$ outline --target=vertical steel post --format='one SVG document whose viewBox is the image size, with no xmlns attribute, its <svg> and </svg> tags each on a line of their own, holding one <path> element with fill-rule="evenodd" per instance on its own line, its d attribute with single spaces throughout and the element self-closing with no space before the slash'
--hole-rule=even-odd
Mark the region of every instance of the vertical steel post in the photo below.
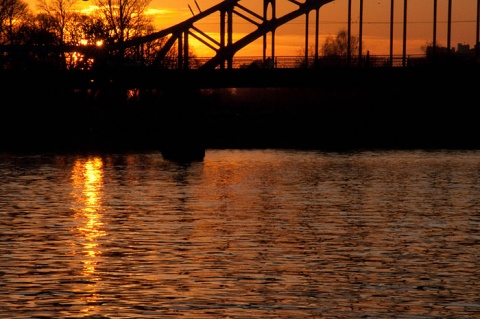
<svg viewBox="0 0 480 319">
<path fill-rule="evenodd" d="M 393 45 L 394 27 L 394 0 L 391 0 L 390 15 L 390 66 L 393 66 Z"/>
<path fill-rule="evenodd" d="M 275 62 L 275 35 L 276 29 L 274 28 L 271 32 L 272 39 L 271 40 L 271 54 L 272 64 L 274 60 Z M 276 18 L 276 0 L 271 0 L 272 8 L 272 20 L 275 20 Z"/>
<path fill-rule="evenodd" d="M 433 15 L 433 28 L 432 53 L 432 58 L 435 59 L 436 59 L 436 55 L 437 39 L 436 40 L 437 32 L 437 0 L 434 0 Z"/>
<path fill-rule="evenodd" d="M 308 11 L 305 15 L 305 52 L 304 58 L 305 60 L 305 66 L 303 67 L 308 67 L 308 55 L 309 57 L 308 50 L 308 41 L 309 23 L 309 13 Z"/>
<path fill-rule="evenodd" d="M 227 40 L 227 44 L 228 46 L 232 45 L 233 41 L 233 16 L 232 11 L 233 13 L 233 7 L 232 7 L 228 9 L 227 28 L 227 35 L 228 39 Z M 230 56 L 229 55 L 227 62 L 228 66 L 227 64 L 228 69 L 232 69 L 233 67 L 233 58 Z"/>
<path fill-rule="evenodd" d="M 448 0 L 448 7 L 447 30 L 447 51 L 450 55 L 451 49 L 451 22 L 452 0 Z"/>
<path fill-rule="evenodd" d="M 264 0 L 263 20 L 264 24 L 268 20 L 267 18 L 269 5 L 271 5 L 271 18 L 273 21 L 276 17 L 276 0 Z M 270 56 L 273 61 L 275 54 L 275 30 L 274 28 L 271 32 L 271 49 Z M 268 32 L 263 35 L 263 62 L 265 63 L 267 56 L 267 36 Z"/>
<path fill-rule="evenodd" d="M 263 36 L 262 58 L 263 63 L 265 63 L 266 59 L 267 40 L 267 31 Z M 263 23 L 266 23 L 267 19 L 268 10 L 269 0 L 264 0 L 263 9 Z"/>
<path fill-rule="evenodd" d="M 220 50 L 223 50 L 225 47 L 226 27 L 225 29 L 226 19 L 226 14 L 225 10 L 221 10 L 220 15 Z M 222 61 L 222 63 L 220 63 L 220 68 L 223 69 L 225 68 L 225 61 Z"/>
<path fill-rule="evenodd" d="M 319 8 L 317 8 L 316 11 L 316 21 L 315 40 L 315 64 L 317 67 L 318 63 L 318 59 L 319 53 L 318 55 L 319 49 Z"/>
<path fill-rule="evenodd" d="M 403 43 L 402 62 L 402 66 L 405 67 L 406 65 L 406 51 L 407 33 L 407 0 L 404 0 L 404 8 L 403 27 Z"/>
<path fill-rule="evenodd" d="M 479 43 L 480 39 L 480 29 L 479 31 L 480 25 L 480 0 L 477 0 L 477 7 L 476 26 L 476 30 L 475 53 L 476 58 L 478 59 L 480 55 L 480 47 Z"/>
<path fill-rule="evenodd" d="M 351 62 L 351 1 L 353 0 L 348 0 L 348 9 L 347 28 L 347 65 L 350 66 Z"/>
<path fill-rule="evenodd" d="M 363 0 L 360 0 L 359 27 L 359 42 L 358 63 L 360 67 L 362 64 L 362 53 L 363 29 Z"/>
</svg>

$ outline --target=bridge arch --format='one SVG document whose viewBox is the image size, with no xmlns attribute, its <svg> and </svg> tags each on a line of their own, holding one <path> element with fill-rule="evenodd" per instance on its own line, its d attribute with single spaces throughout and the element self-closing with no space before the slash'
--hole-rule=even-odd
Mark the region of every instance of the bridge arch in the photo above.
<svg viewBox="0 0 480 319">
<path fill-rule="evenodd" d="M 267 59 L 267 40 L 269 35 L 271 49 L 269 57 L 273 60 L 275 56 L 275 32 L 277 28 L 303 15 L 307 16 L 305 29 L 308 34 L 308 14 L 315 9 L 317 13 L 316 44 L 318 48 L 318 10 L 324 5 L 335 0 L 285 0 L 297 7 L 281 16 L 277 16 L 277 0 L 264 0 L 263 13 L 260 14 L 240 4 L 241 0 L 225 0 L 220 3 L 170 28 L 128 41 L 123 45 L 130 46 L 137 45 L 160 38 L 170 36 L 158 54 L 157 59 L 163 59 L 176 43 L 177 45 L 177 68 L 182 69 L 190 69 L 190 64 L 188 50 L 190 37 L 194 38 L 214 51 L 214 56 L 201 65 L 200 69 L 232 68 L 233 58 L 237 52 L 254 41 L 263 37 L 263 59 Z M 215 39 L 197 27 L 195 23 L 213 14 L 219 14 L 220 22 L 219 39 Z M 253 26 L 254 30 L 235 42 L 233 38 L 233 29 L 234 19 L 242 19 Z M 306 40 L 305 52 L 308 52 L 308 40 Z"/>
</svg>

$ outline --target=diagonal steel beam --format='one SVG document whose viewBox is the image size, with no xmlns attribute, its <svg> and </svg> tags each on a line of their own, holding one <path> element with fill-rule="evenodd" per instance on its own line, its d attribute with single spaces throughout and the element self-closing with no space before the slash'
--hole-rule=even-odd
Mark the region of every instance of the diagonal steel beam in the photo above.
<svg viewBox="0 0 480 319">
<path fill-rule="evenodd" d="M 230 59 L 241 49 L 269 32 L 272 32 L 280 26 L 297 18 L 304 14 L 308 14 L 310 11 L 318 9 L 322 6 L 335 0 L 307 0 L 303 3 L 299 3 L 299 8 L 293 11 L 273 20 L 265 21 L 255 30 L 241 39 L 218 50 L 216 55 L 201 66 L 200 69 L 214 69 L 226 60 Z"/>
</svg>

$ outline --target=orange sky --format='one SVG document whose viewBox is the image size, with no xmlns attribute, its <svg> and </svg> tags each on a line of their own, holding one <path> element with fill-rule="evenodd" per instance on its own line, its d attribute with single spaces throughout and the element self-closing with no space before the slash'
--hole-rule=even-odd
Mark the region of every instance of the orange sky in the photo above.
<svg viewBox="0 0 480 319">
<path fill-rule="evenodd" d="M 372 55 L 389 55 L 390 19 L 390 8 L 391 0 L 364 0 L 363 17 L 363 47 L 365 51 L 369 50 Z M 407 54 L 423 54 L 421 47 L 433 41 L 433 6 L 434 0 L 408 0 L 407 50 Z M 458 43 L 469 44 L 472 49 L 476 39 L 476 18 L 477 0 L 452 0 L 452 9 L 451 46 L 456 48 Z M 191 17 L 190 6 L 195 13 L 199 13 L 194 0 L 151 0 L 149 12 L 154 15 L 156 25 L 160 30 L 183 21 Z M 275 52 L 277 56 L 298 56 L 305 46 L 305 18 L 301 17 L 277 29 L 275 44 Z M 347 30 L 348 0 L 336 0 L 321 7 L 320 12 L 320 46 L 328 35 L 335 36 L 341 28 Z M 402 55 L 403 47 L 403 12 L 404 0 L 395 0 L 394 37 L 394 54 Z M 437 42 L 443 46 L 447 46 L 447 16 L 448 0 L 437 0 Z M 195 26 L 218 40 L 219 24 L 219 17 L 216 13 L 210 20 L 203 20 Z M 254 26 L 234 15 L 234 31 L 237 39 L 243 36 L 242 32 L 252 31 Z M 358 36 L 359 28 L 359 14 L 360 0 L 352 0 L 352 35 Z M 261 40 L 238 52 L 236 56 L 262 56 Z M 241 0 L 240 4 L 261 15 L 263 4 L 262 0 Z M 289 0 L 277 0 L 277 17 L 281 16 L 296 7 Z M 209 56 L 213 54 L 211 49 L 202 44 L 195 46 L 195 39 L 191 39 L 190 42 L 198 56 Z M 220 2 L 222 0 L 195 0 L 202 11 Z M 315 19 L 313 11 L 310 16 L 310 46 L 314 44 L 313 36 Z M 85 6 L 92 3 L 82 1 L 80 5 Z"/>
<path fill-rule="evenodd" d="M 363 41 L 365 50 L 369 50 L 371 54 L 389 54 L 390 18 L 390 8 L 391 0 L 364 0 L 363 17 Z M 421 47 L 433 40 L 433 0 L 408 0 L 407 33 L 407 54 L 423 54 Z M 476 14 L 477 0 L 452 0 L 452 9 L 451 46 L 456 48 L 457 43 L 468 44 L 473 47 L 476 37 Z M 339 30 L 347 28 L 348 10 L 348 0 L 336 0 L 320 8 L 320 45 L 327 35 L 336 35 Z M 281 27 L 277 30 L 275 51 L 277 56 L 286 55 L 296 55 L 303 50 L 305 42 L 304 37 L 304 18 L 300 18 L 287 25 Z M 191 13 L 188 4 L 193 10 L 195 14 L 198 10 L 194 0 L 152 0 L 151 8 L 166 10 L 157 14 L 157 23 L 161 29 L 191 17 Z M 447 43 L 447 16 L 448 0 L 437 0 L 437 42 L 445 47 Z M 394 37 L 394 54 L 402 54 L 403 24 L 403 0 L 395 0 Z M 358 35 L 360 0 L 352 0 L 352 35 Z M 214 19 L 197 24 L 201 30 L 207 32 L 218 33 L 218 15 Z M 260 14 L 262 10 L 263 1 L 257 0 L 240 0 L 241 4 Z M 261 55 L 261 41 L 257 45 L 253 45 L 240 51 L 237 55 Z M 287 9 L 295 7 L 287 0 L 277 0 L 277 17 L 285 14 Z M 203 11 L 221 0 L 195 0 Z M 235 16 L 233 21 L 238 21 L 238 26 L 234 25 L 234 30 L 238 32 L 252 26 Z M 313 37 L 315 16 L 312 12 L 310 19 L 312 40 L 308 42 L 313 45 Z M 206 47 L 196 48 L 199 57 L 212 51 Z"/>
</svg>

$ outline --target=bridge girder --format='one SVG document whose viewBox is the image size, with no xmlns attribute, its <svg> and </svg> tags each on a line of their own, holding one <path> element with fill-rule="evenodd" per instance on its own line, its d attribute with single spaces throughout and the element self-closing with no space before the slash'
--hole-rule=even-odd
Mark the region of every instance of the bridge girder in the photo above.
<svg viewBox="0 0 480 319">
<path fill-rule="evenodd" d="M 163 46 L 157 57 L 158 60 L 162 60 L 177 42 L 178 69 L 189 69 L 188 38 L 192 37 L 208 47 L 215 52 L 214 56 L 202 65 L 201 69 L 225 68 L 225 62 L 228 68 L 232 68 L 233 57 L 238 51 L 260 38 L 263 37 L 263 58 L 266 59 L 267 35 L 271 33 L 271 50 L 270 56 L 273 60 L 275 56 L 274 48 L 275 32 L 277 28 L 303 15 L 307 15 L 314 10 L 318 11 L 320 7 L 335 0 L 303 0 L 303 2 L 294 0 L 285 0 L 296 5 L 296 9 L 278 18 L 276 10 L 277 0 L 264 0 L 263 13 L 259 14 L 241 5 L 239 0 L 225 0 L 220 3 L 178 24 L 163 30 L 127 41 L 123 45 L 127 47 L 134 46 L 165 37 L 170 36 L 169 40 Z M 220 13 L 220 39 L 217 40 L 209 36 L 194 24 L 215 13 Z M 254 25 L 256 29 L 237 41 L 233 42 L 233 17 L 237 17 Z M 314 32 L 318 34 L 318 29 Z M 270 12 L 270 18 L 267 17 Z"/>
<path fill-rule="evenodd" d="M 213 69 L 220 65 L 224 60 L 231 60 L 238 51 L 263 36 L 264 38 L 264 59 L 265 57 L 266 48 L 265 43 L 266 43 L 265 38 L 268 33 L 272 33 L 272 60 L 274 57 L 274 47 L 273 43 L 275 30 L 280 26 L 289 22 L 303 15 L 308 15 L 311 11 L 320 9 L 320 7 L 335 0 L 305 0 L 305 2 L 301 3 L 297 1 L 287 0 L 296 4 L 298 8 L 280 17 L 276 18 L 275 5 L 273 8 L 272 18 L 268 21 L 265 15 L 267 11 L 264 9 L 264 15 L 263 22 L 259 24 L 257 29 L 235 42 L 223 47 L 220 47 L 217 51 L 216 55 L 199 68 L 204 69 Z M 275 3 L 275 0 L 264 0 L 265 3 L 270 2 Z M 265 8 L 269 4 L 265 4 Z M 316 31 L 318 34 L 318 29 Z"/>
</svg>

